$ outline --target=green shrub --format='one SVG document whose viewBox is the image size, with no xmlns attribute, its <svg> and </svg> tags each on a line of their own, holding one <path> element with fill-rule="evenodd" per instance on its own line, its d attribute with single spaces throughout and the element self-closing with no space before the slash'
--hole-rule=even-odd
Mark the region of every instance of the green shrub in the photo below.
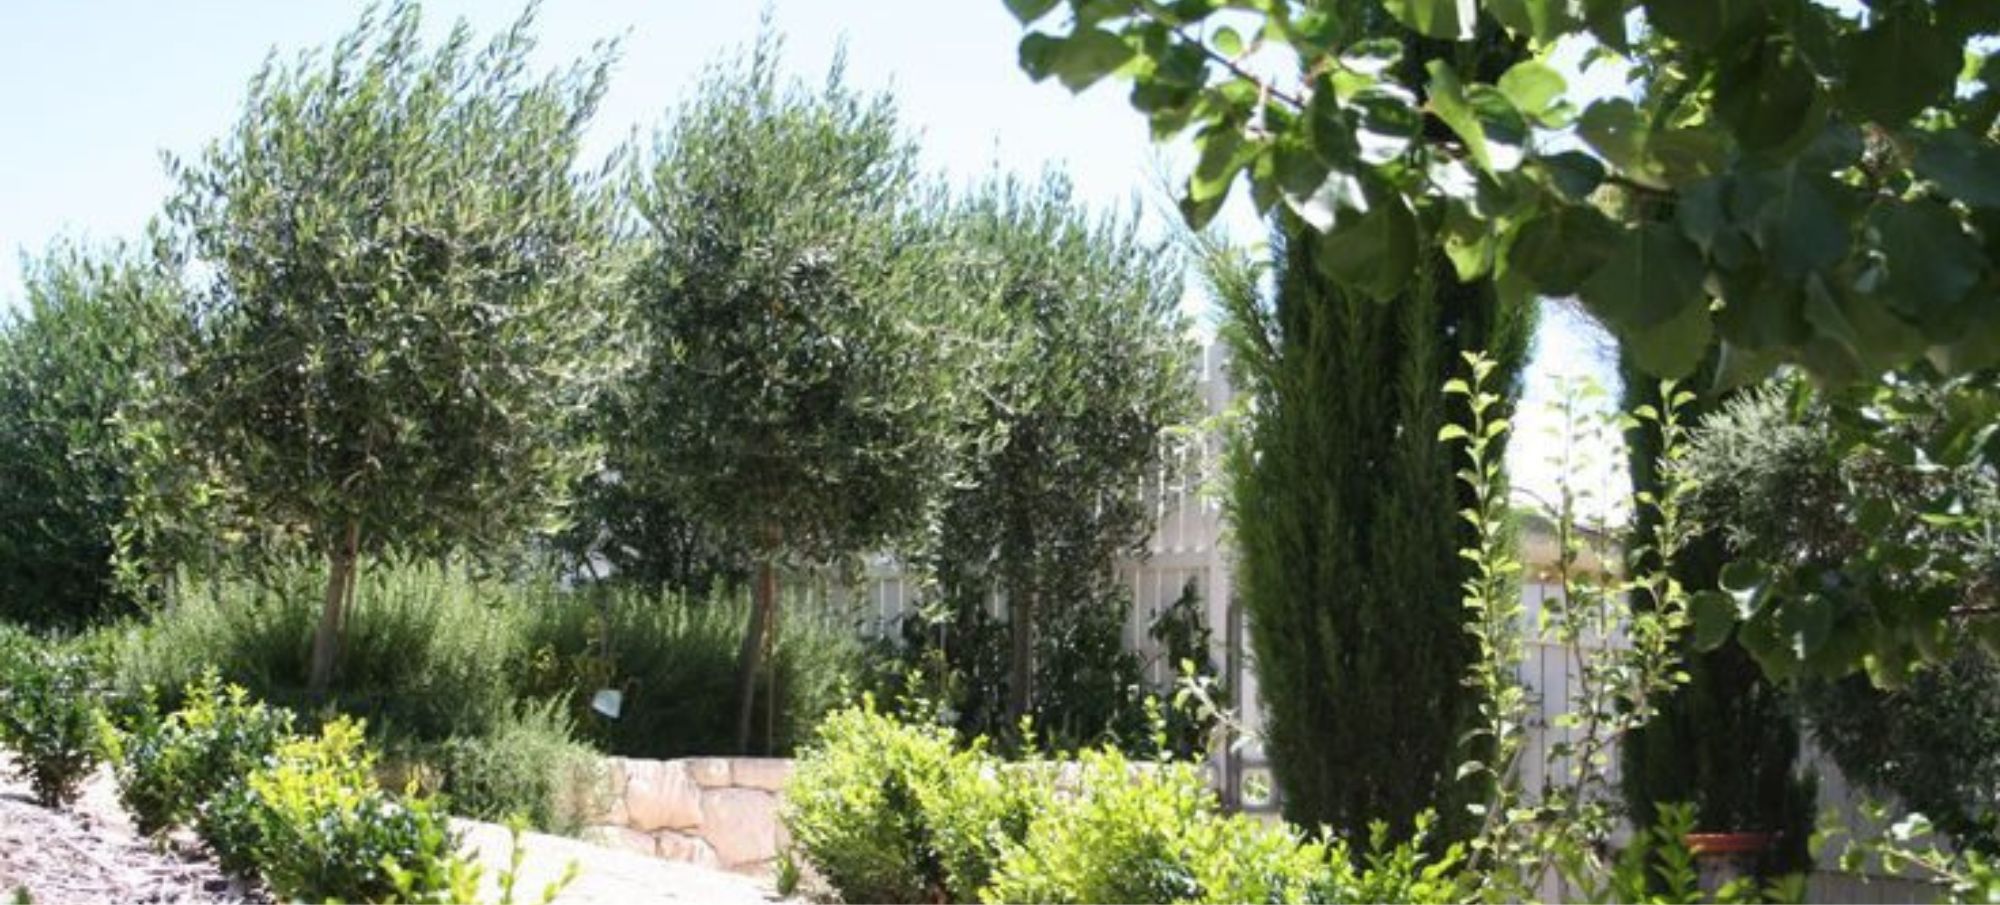
<svg viewBox="0 0 2000 905">
<path fill-rule="evenodd" d="M 558 700 L 525 704 L 486 736 L 457 738 L 440 745 L 432 760 L 441 774 L 442 788 L 456 814 L 497 822 L 519 816 L 538 830 L 574 835 L 603 803 L 596 800 L 602 780 L 599 756 L 594 750 L 573 740 L 571 722 Z"/>
<path fill-rule="evenodd" d="M 0 743 L 15 751 L 15 772 L 28 781 L 39 803 L 51 807 L 65 806 L 76 799 L 82 782 L 105 756 L 114 731 L 99 703 L 106 693 L 85 658 L 65 651 L 33 647 L 16 637 L 0 655 Z"/>
<path fill-rule="evenodd" d="M 268 763 L 203 807 L 202 832 L 230 868 L 253 867 L 282 901 L 382 901 L 397 897 L 422 898 L 446 891 L 455 869 L 457 841 L 435 799 L 415 796 L 398 797 L 381 790 L 373 780 L 374 753 L 365 746 L 361 724 L 343 718 L 327 723 L 317 737 L 291 739 L 281 744 Z"/>
<path fill-rule="evenodd" d="M 797 850 L 847 901 L 888 902 L 972 901 L 989 879 L 1002 846 L 1025 835 L 1042 799 L 1039 784 L 1012 781 L 1000 762 L 979 748 L 956 750 L 952 730 L 941 726 L 904 724 L 877 711 L 870 700 L 834 713 L 821 726 L 819 740 L 803 752 L 787 789 L 784 818 Z"/>
<path fill-rule="evenodd" d="M 131 692 L 147 686 L 157 688 L 162 706 L 177 707 L 205 668 L 217 669 L 224 680 L 244 686 L 259 700 L 312 714 L 330 710 L 364 719 L 382 735 L 431 742 L 458 736 L 483 734 L 508 718 L 513 708 L 513 677 L 520 662 L 519 591 L 504 583 L 476 578 L 456 567 L 383 563 L 365 570 L 360 578 L 332 697 L 319 700 L 305 690 L 312 630 L 319 614 L 323 587 L 315 566 L 279 567 L 256 579 L 183 580 L 181 601 L 147 625 L 126 631 L 116 656 L 118 685 Z"/>
<path fill-rule="evenodd" d="M 657 758 L 736 753 L 736 664 L 749 605 L 741 596 L 702 599 L 611 585 L 567 593 L 542 591 L 525 607 L 527 664 L 522 697 L 566 697 L 576 703 L 581 732 L 613 754 Z M 852 631 L 803 617 L 785 622 L 774 652 L 778 707 L 775 717 L 760 708 L 756 718 L 760 736 L 771 726 L 771 751 L 783 755 L 805 742 L 822 715 L 845 701 L 845 691 L 859 681 L 862 648 Z M 594 692 L 610 686 L 622 692 L 622 708 L 615 719 L 596 714 L 587 707 Z"/>
<path fill-rule="evenodd" d="M 1336 841 L 1329 850 L 1327 869 L 1306 897 L 1308 901 L 1330 903 L 1402 902 L 1417 905 L 1445 905 L 1469 900 L 1474 888 L 1465 869 L 1466 856 L 1463 844 L 1452 844 L 1436 855 L 1431 835 L 1436 815 L 1424 811 L 1415 817 L 1412 837 L 1392 843 L 1387 823 L 1378 821 L 1371 825 L 1367 851 L 1357 857 L 1345 840 Z"/>
<path fill-rule="evenodd" d="M 1324 847 L 1303 842 L 1289 830 L 1269 828 L 1244 815 L 1222 816 L 1198 768 L 1182 761 L 1137 767 L 1116 751 L 1085 752 L 1074 797 L 1035 819 L 1022 840 L 1005 846 L 1000 867 L 980 896 L 987 902 L 1299 902 L 1327 886 L 1328 853 Z"/>
<path fill-rule="evenodd" d="M 242 686 L 223 686 L 212 671 L 190 688 L 183 709 L 153 724 L 136 729 L 127 735 L 117 772 L 121 799 L 142 833 L 154 834 L 192 820 L 201 806 L 226 788 L 238 786 L 291 734 L 292 714 L 251 700 Z"/>
</svg>

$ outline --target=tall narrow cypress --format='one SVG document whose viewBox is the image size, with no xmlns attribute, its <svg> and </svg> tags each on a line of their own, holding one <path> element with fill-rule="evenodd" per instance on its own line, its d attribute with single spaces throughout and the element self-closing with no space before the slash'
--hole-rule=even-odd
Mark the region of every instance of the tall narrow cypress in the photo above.
<svg viewBox="0 0 2000 905">
<path fill-rule="evenodd" d="M 1385 304 L 1339 290 L 1319 273 L 1311 231 L 1287 214 L 1274 239 L 1275 293 L 1262 301 L 1250 279 L 1221 280 L 1237 377 L 1254 404 L 1229 453 L 1230 513 L 1238 551 L 1237 593 L 1248 614 L 1266 721 L 1266 742 L 1290 821 L 1358 835 L 1376 818 L 1403 832 L 1425 808 L 1456 817 L 1451 770 L 1476 701 L 1462 680 L 1474 649 L 1463 628 L 1461 547 L 1469 541 L 1457 511 L 1465 503 L 1449 450 L 1437 442 L 1440 427 L 1456 416 L 1440 390 L 1467 350 L 1482 349 L 1502 363 L 1496 386 L 1515 386 L 1534 318 L 1531 301 L 1502 301 L 1487 282 L 1462 283 L 1440 255 L 1407 293 Z"/>
<path fill-rule="evenodd" d="M 1438 810 L 1446 833 L 1458 832 L 1468 795 L 1452 774 L 1478 701 L 1463 679 L 1476 649 L 1466 631 L 1461 595 L 1467 564 L 1457 553 L 1473 539 L 1458 511 L 1471 503 L 1451 449 L 1438 442 L 1439 428 L 1464 413 L 1446 402 L 1441 385 L 1462 370 L 1461 352 L 1482 350 L 1499 364 L 1492 383 L 1509 395 L 1498 415 L 1509 414 L 1535 319 L 1533 299 L 1501 295 L 1487 279 L 1463 282 L 1441 251 L 1428 249 L 1407 290 L 1384 303 L 1339 288 L 1321 274 L 1315 232 L 1287 212 L 1274 228 L 1275 291 L 1265 301 L 1246 272 L 1214 281 L 1226 308 L 1237 379 L 1254 403 L 1228 454 L 1229 510 L 1239 556 L 1236 592 L 1246 612 L 1266 722 L 1265 739 L 1288 820 L 1361 837 L 1378 818 L 1402 834 L 1425 809 Z M 1348 3 L 1355 39 L 1398 34 L 1404 42 L 1402 65 L 1420 73 L 1428 61 L 1447 57 L 1461 70 L 1495 78 L 1521 56 L 1521 49 L 1488 23 L 1480 40 L 1464 45 L 1422 40 L 1396 25 L 1375 3 Z M 1451 140 L 1432 123 L 1428 140 Z"/>
</svg>

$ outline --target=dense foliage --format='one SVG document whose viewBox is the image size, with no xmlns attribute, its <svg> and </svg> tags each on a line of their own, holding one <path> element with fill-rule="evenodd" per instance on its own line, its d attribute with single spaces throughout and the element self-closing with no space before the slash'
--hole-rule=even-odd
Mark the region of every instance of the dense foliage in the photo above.
<svg viewBox="0 0 2000 905">
<path fill-rule="evenodd" d="M 600 753 L 577 739 L 572 720 L 560 699 L 520 702 L 509 716 L 482 735 L 452 738 L 431 751 L 419 751 L 423 763 L 438 771 L 438 783 L 455 815 L 496 822 L 516 820 L 547 833 L 574 835 L 609 806 L 597 793 L 604 788 Z"/>
<path fill-rule="evenodd" d="M 1991 855 L 2000 852 L 2000 666 L 1988 651 L 1970 645 L 1918 674 L 1900 689 L 1876 689 L 1863 677 L 1809 684 L 1804 696 L 1815 738 L 1850 780 L 1877 794 L 1892 795 L 1910 810 L 1922 813 L 1958 847 Z"/>
<path fill-rule="evenodd" d="M 1268 721 L 1268 746 L 1290 820 L 1359 834 L 1379 818 L 1405 834 L 1417 813 L 1435 808 L 1455 822 L 1463 811 L 1450 805 L 1450 773 L 1474 703 L 1463 678 L 1476 651 L 1463 629 L 1460 585 L 1468 568 L 1457 552 L 1471 537 L 1455 513 L 1463 501 L 1450 453 L 1436 438 L 1453 417 L 1439 388 L 1460 366 L 1460 351 L 1491 347 L 1500 363 L 1492 386 L 1511 399 L 1533 317 L 1531 302 L 1496 299 L 1489 285 L 1457 282 L 1444 264 L 1391 305 L 1380 304 L 1326 280 L 1304 225 L 1290 218 L 1275 240 L 1275 289 L 1267 298 L 1260 290 L 1257 265 L 1238 252 L 1215 248 L 1209 256 L 1209 282 L 1225 307 L 1236 380 L 1250 404 L 1228 453 L 1229 512 L 1239 553 L 1238 590 L 1247 613 Z"/>
<path fill-rule="evenodd" d="M 173 334 L 177 388 L 161 402 L 161 427 L 179 453 L 209 466 L 229 497 L 254 514 L 262 531 L 294 536 L 331 566 L 308 679 L 314 692 L 329 688 L 358 560 L 383 551 L 430 552 L 461 545 L 502 550 L 545 522 L 558 495 L 586 461 L 565 431 L 615 360 L 612 326 L 599 303 L 610 280 L 601 262 L 611 198 L 581 168 L 579 137 L 604 89 L 607 59 L 601 54 L 539 79 L 525 69 L 533 43 L 527 16 L 481 49 L 463 21 L 435 48 L 420 40 L 418 7 L 400 4 L 368 17 L 331 48 L 286 64 L 273 57 L 251 82 L 239 121 L 196 159 L 174 163 L 178 190 L 165 209 L 201 279 Z"/>
<path fill-rule="evenodd" d="M 391 796 L 376 786 L 372 773 L 375 755 L 365 745 L 361 726 L 343 719 L 328 723 L 317 736 L 291 738 L 280 743 L 268 761 L 249 774 L 243 784 L 224 788 L 204 807 L 224 816 L 233 833 L 224 844 L 232 849 L 232 858 L 252 865 L 279 898 L 294 901 L 385 901 L 400 893 L 391 868 L 416 869 L 420 877 L 437 878 L 424 864 L 454 859 L 457 839 L 437 801 L 421 798 Z M 421 895 L 443 891 L 437 887 L 400 891 Z"/>
<path fill-rule="evenodd" d="M 515 674 L 522 697 L 558 696 L 573 702 L 580 735 L 611 754 L 649 759 L 750 752 L 738 746 L 734 679 L 741 629 L 753 605 L 742 593 L 705 598 L 622 588 L 527 596 L 516 605 L 526 618 L 523 639 L 526 662 Z M 824 714 L 843 703 L 860 678 L 862 653 L 853 625 L 801 612 L 775 641 L 767 663 L 773 688 L 759 723 L 761 742 L 755 749 L 784 757 L 804 743 Z M 608 688 L 621 692 L 620 712 L 610 720 L 587 707 L 596 691 Z"/>
<path fill-rule="evenodd" d="M 482 578 L 456 566 L 393 564 L 371 570 L 359 579 L 372 604 L 352 613 L 343 686 L 328 699 L 311 695 L 300 682 L 316 613 L 320 570 L 306 566 L 270 570 L 259 580 L 234 575 L 185 582 L 181 602 L 145 624 L 107 629 L 112 685 L 131 697 L 153 688 L 162 708 L 177 708 L 210 668 L 260 700 L 317 714 L 332 711 L 368 720 L 393 756 L 450 760 L 454 753 L 432 751 L 437 744 L 499 746 L 508 738 L 552 756 L 571 744 L 571 721 L 531 715 L 551 700 L 574 720 L 574 736 L 616 755 L 657 758 L 733 752 L 734 716 L 731 681 L 740 626 L 748 607 L 741 594 L 703 599 L 627 586 L 562 590 L 545 581 Z M 861 650 L 849 626 L 800 619 L 773 652 L 781 699 L 772 728 L 782 753 L 804 740 L 821 714 L 843 702 L 846 689 L 859 681 Z M 590 701 L 600 689 L 619 689 L 623 703 L 615 719 L 591 710 Z M 547 783 L 536 764 L 519 764 L 519 783 Z"/>
<path fill-rule="evenodd" d="M 100 703 L 106 692 L 87 658 L 66 650 L 32 644 L 16 645 L 0 637 L 0 653 L 0 744 L 14 750 L 13 772 L 28 781 L 37 801 L 48 807 L 68 806 L 80 793 L 81 784 L 106 756 L 110 725 Z"/>
<path fill-rule="evenodd" d="M 242 686 L 223 686 L 212 671 L 185 692 L 185 706 L 155 721 L 145 721 L 121 741 L 122 755 L 116 766 L 120 797 L 141 834 L 154 835 L 193 821 L 200 806 L 228 788 L 242 783 L 292 732 L 293 714 L 249 699 Z"/>
<path fill-rule="evenodd" d="M 866 704 L 831 715 L 788 788 L 785 821 L 803 861 L 814 868 L 845 901 L 932 902 L 1285 902 L 1460 901 L 1467 892 L 1455 847 L 1438 858 L 1424 852 L 1424 839 L 1391 845 L 1379 829 L 1365 851 L 1304 841 L 1291 829 L 1266 827 L 1247 815 L 1223 816 L 1195 763 L 1138 764 L 1109 749 L 1085 752 L 1080 761 L 1000 762 L 977 740 L 963 746 L 936 724 L 899 722 Z"/>
<path fill-rule="evenodd" d="M 1742 395 L 1702 425 L 1685 469 L 1700 482 L 1689 509 L 1694 517 L 1724 534 L 1743 562 L 1722 576 L 1732 610 L 1709 635 L 1712 642 L 1734 635 L 1768 672 L 1839 675 L 1829 664 L 1866 659 L 1870 676 L 1806 682 L 1805 708 L 1818 738 L 1847 776 L 1879 792 L 1892 792 L 1965 844 L 1993 846 L 1992 789 L 2000 777 L 1990 753 L 1996 722 L 1987 697 L 1995 685 L 1992 654 L 1974 641 L 1991 631 L 1985 607 L 1996 572 L 1993 526 L 2000 517 L 2000 480 L 1980 457 L 1892 457 L 1881 450 L 1893 442 L 1930 450 L 1949 446 L 1953 385 L 1912 377 L 1884 390 L 1869 422 L 1874 444 L 1859 447 L 1848 440 L 1866 411 L 1791 386 Z"/>
<path fill-rule="evenodd" d="M 1278 0 L 1142 2 L 1138 0 L 1006 0 L 1025 26 L 1019 62 L 1030 75 L 1080 90 L 1113 73 L 1132 82 L 1131 101 L 1161 138 L 1192 132 L 1199 154 L 1181 209 L 1197 225 L 1214 215 L 1242 175 L 1259 212 L 1284 206 L 1311 223 L 1326 275 L 1349 289 L 1387 299 L 1431 269 L 1430 249 L 1447 249 L 1463 278 L 1491 277 L 1505 294 L 1577 295 L 1615 330 L 1649 372 L 1678 375 L 1693 369 L 1719 335 L 1731 379 L 1789 360 L 1833 379 L 1879 372 L 1926 354 L 1953 371 L 1993 364 L 2000 355 L 2000 142 L 2000 63 L 1988 38 L 2000 33 L 2000 7 L 1976 0 L 1855 5 L 1745 0 L 1387 0 L 1378 6 Z M 1541 53 L 1491 73 L 1478 52 L 1498 32 L 1543 53 L 1563 43 L 1626 83 L 1587 103 Z M 1385 11 L 1403 34 L 1378 39 L 1375 17 Z M 1273 57 L 1299 65 L 1265 78 L 1259 66 Z M 1407 36 L 1443 52 L 1409 54 Z M 1548 139 L 1568 128 L 1581 142 Z"/>
<path fill-rule="evenodd" d="M 1158 646 L 1158 661 L 1150 666 L 1128 648 L 1123 635 L 1130 602 L 1121 588 L 1050 614 L 1034 641 L 1037 699 L 1029 716 L 1035 750 L 1024 750 L 1020 723 L 1005 719 L 1011 652 L 1005 623 L 979 607 L 935 615 L 923 609 L 902 617 L 897 634 L 880 640 L 870 649 L 864 682 L 888 708 L 909 719 L 938 719 L 956 729 L 962 738 L 992 738 L 1002 753 L 1035 755 L 1036 750 L 1066 754 L 1093 747 L 1112 747 L 1136 757 L 1162 755 L 1195 758 L 1211 750 L 1219 715 L 1180 698 L 1179 687 L 1184 678 L 1201 682 L 1212 699 L 1223 692 L 1202 600 L 1191 582 L 1177 599 L 1162 610 L 1145 632 Z M 919 711 L 904 706 L 917 701 L 926 703 Z M 1165 720 L 1164 728 L 1151 723 L 1156 716 Z"/>
<path fill-rule="evenodd" d="M 1814 781 L 1796 775 L 1800 744 L 1799 709 L 1790 688 L 1767 679 L 1753 658 L 1739 645 L 1726 645 L 1707 651 L 1685 651 L 1686 683 L 1658 701 L 1658 714 L 1646 725 L 1630 734 L 1621 753 L 1621 790 L 1635 826 L 1650 826 L 1662 820 L 1661 802 L 1692 804 L 1694 825 L 1701 831 L 1774 833 L 1777 844 L 1759 856 L 1757 876 L 1775 877 L 1804 867 L 1816 800 Z M 1671 570 L 1674 578 L 1688 588 L 1714 588 L 1732 555 L 1720 530 L 1687 539 Z M 1627 469 L 1635 494 L 1658 495 L 1664 487 L 1659 465 L 1661 439 L 1657 422 L 1634 420 L 1626 426 Z M 1658 385 L 1627 361 L 1623 364 L 1624 410 L 1661 405 Z M 1640 507 L 1631 529 L 1640 549 L 1653 549 L 1659 518 L 1655 509 Z M 1718 399 L 1698 397 L 1684 407 L 1689 418 L 1698 418 L 1729 396 Z M 1632 562 L 1634 571 L 1659 567 L 1655 562 Z"/>
<path fill-rule="evenodd" d="M 820 727 L 817 741 L 801 754 L 798 770 L 787 788 L 785 820 L 798 851 L 849 901 L 922 903 L 939 901 L 972 902 L 991 877 L 1002 843 L 1019 840 L 1044 802 L 1035 785 L 1020 783 L 977 743 L 961 750 L 952 732 L 939 726 L 905 725 L 865 704 L 833 713 Z"/>
<path fill-rule="evenodd" d="M 136 401 L 142 381 L 158 379 L 154 344 L 175 291 L 173 284 L 130 249 L 96 252 L 77 245 L 57 244 L 41 259 L 27 262 L 25 305 L 0 318 L 0 443 L 0 618 L 48 627 L 72 627 L 132 609 L 133 600 L 116 581 L 117 528 L 138 488 L 118 424 L 120 414 Z"/>
<path fill-rule="evenodd" d="M 948 300 L 937 294 L 936 243 L 918 193 L 914 148 L 902 134 L 891 99 L 859 93 L 843 85 L 838 66 L 821 88 L 780 82 L 776 39 L 766 36 L 742 65 L 713 68 L 660 135 L 632 191 L 645 243 L 629 282 L 645 341 L 643 359 L 627 395 L 625 432 L 612 440 L 610 466 L 634 495 L 662 495 L 757 560 L 756 599 L 739 658 L 737 749 L 749 747 L 760 668 L 777 632 L 776 568 L 862 554 L 919 535 L 951 470 L 953 412 L 935 324 Z"/>
</svg>

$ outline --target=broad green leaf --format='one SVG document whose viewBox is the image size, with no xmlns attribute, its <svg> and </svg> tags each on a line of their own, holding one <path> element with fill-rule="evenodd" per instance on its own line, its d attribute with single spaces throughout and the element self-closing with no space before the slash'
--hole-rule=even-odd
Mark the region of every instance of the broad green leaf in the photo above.
<svg viewBox="0 0 2000 905">
<path fill-rule="evenodd" d="M 1709 390 L 1710 395 L 1718 395 L 1763 381 L 1771 375 L 1781 361 L 1773 354 L 1748 350 L 1725 339 L 1719 343 L 1715 374 Z"/>
<path fill-rule="evenodd" d="M 1628 100 L 1617 98 L 1598 101 L 1584 111 L 1577 124 L 1578 135 L 1614 167 L 1634 180 L 1660 188 L 1666 188 L 1664 180 L 1645 165 L 1646 127 L 1637 108 Z"/>
<path fill-rule="evenodd" d="M 1326 164 L 1336 170 L 1353 168 L 1360 152 L 1354 112 L 1343 105 L 1334 92 L 1322 88 L 1314 94 L 1303 113 L 1312 145 Z"/>
<path fill-rule="evenodd" d="M 1018 46 L 1018 62 L 1023 71 L 1037 82 L 1047 79 L 1054 72 L 1054 60 L 1062 44 L 1061 40 L 1052 35 L 1041 32 L 1030 32 L 1021 39 Z"/>
<path fill-rule="evenodd" d="M 1712 319 L 1706 305 L 1690 304 L 1669 320 L 1653 326 L 1639 329 L 1627 334 L 1627 345 L 1635 363 L 1647 373 L 1665 379 L 1678 379 L 1692 374 L 1706 355 L 1713 337 Z"/>
<path fill-rule="evenodd" d="M 1115 33 L 1093 27 L 1080 27 L 1067 37 L 1059 38 L 1040 32 L 1031 33 L 1023 38 L 1019 49 L 1020 65 L 1031 77 L 1040 82 L 1052 74 L 1073 93 L 1082 91 L 1131 60 L 1135 54 L 1133 47 Z"/>
<path fill-rule="evenodd" d="M 1333 171 L 1310 193 L 1303 195 L 1285 194 L 1285 200 L 1289 208 L 1313 230 L 1323 233 L 1333 229 L 1336 223 L 1353 216 L 1367 213 L 1370 207 L 1370 200 L 1360 179 L 1345 172 Z"/>
<path fill-rule="evenodd" d="M 1839 190 L 1829 177 L 1813 175 L 1797 163 L 1765 176 L 1763 181 L 1768 187 L 1764 203 L 1756 214 L 1755 235 L 1778 273 L 1785 278 L 1800 279 L 1810 272 L 1829 269 L 1844 258 L 1848 251 L 1847 218 L 1841 215 L 1829 198 L 1829 193 Z"/>
<path fill-rule="evenodd" d="M 1272 154 L 1273 176 L 1279 187 L 1288 196 L 1306 197 L 1316 191 L 1328 176 L 1329 168 L 1305 139 L 1295 133 L 1286 133 L 1276 138 Z"/>
<path fill-rule="evenodd" d="M 1550 211 L 1517 227 L 1507 252 L 1509 269 L 1530 281 L 1542 294 L 1552 296 L 1571 296 L 1615 253 L 1623 239 L 1622 231 L 1592 205 L 1555 205 Z"/>
<path fill-rule="evenodd" d="M 1428 100 L 1431 110 L 1454 131 L 1465 144 L 1467 152 L 1482 169 L 1490 173 L 1510 171 L 1520 165 L 1528 132 L 1526 121 L 1510 101 L 1491 86 L 1479 85 L 1463 86 L 1449 63 L 1442 59 L 1429 62 Z"/>
<path fill-rule="evenodd" d="M 1949 208 L 1933 201 L 1879 202 L 1869 216 L 1869 228 L 1877 238 L 1877 248 L 1886 262 L 1887 278 L 1883 293 L 1886 304 L 1916 322 L 1933 340 L 1946 341 L 1962 327 L 1958 319 L 1965 296 L 1978 281 L 1985 259 Z"/>
<path fill-rule="evenodd" d="M 1004 0 L 1007 7 L 1021 25 L 1026 26 L 1031 25 L 1045 15 L 1056 6 L 1059 0 Z"/>
<path fill-rule="evenodd" d="M 1604 181 L 1605 168 L 1596 158 L 1578 151 L 1566 151 L 1552 154 L 1538 156 L 1537 160 L 1550 185 L 1572 202 L 1583 202 Z"/>
<path fill-rule="evenodd" d="M 1787 601 L 1787 605 L 1779 612 L 1779 625 L 1788 635 L 1793 654 L 1801 660 L 1811 660 L 1829 641 L 1834 631 L 1837 614 L 1836 603 L 1824 594 L 1809 592 Z"/>
<path fill-rule="evenodd" d="M 1190 195 L 1199 200 L 1226 195 L 1235 178 L 1257 153 L 1257 146 L 1245 140 L 1243 131 L 1229 122 L 1219 122 L 1204 130 L 1196 139 L 1201 151 L 1189 182 Z"/>
<path fill-rule="evenodd" d="M 1679 187 L 1714 175 L 1724 170 L 1729 161 L 1730 149 L 1727 134 L 1711 125 L 1653 131 L 1647 135 L 1644 148 L 1644 167 L 1647 172 L 1657 174 L 1660 181 L 1671 187 Z"/>
<path fill-rule="evenodd" d="M 1934 182 L 1950 196 L 1975 207 L 2000 208 L 2000 146 L 1957 130 L 1947 130 L 1930 135 L 1922 141 L 1913 166 L 1918 175 Z"/>
<path fill-rule="evenodd" d="M 1715 650 L 1728 641 L 1736 625 L 1736 609 L 1729 597 L 1720 591 L 1700 591 L 1692 595 L 1689 602 L 1689 612 L 1693 625 L 1692 641 L 1697 650 L 1705 652 Z"/>
<path fill-rule="evenodd" d="M 1804 343 L 1812 337 L 1814 331 L 1803 315 L 1804 294 L 1797 285 L 1775 278 L 1760 259 L 1753 259 L 1738 268 L 1715 272 L 1725 306 L 1717 313 L 1717 328 L 1723 336 L 1749 350 L 1778 350 Z"/>
<path fill-rule="evenodd" d="M 1453 265 L 1459 280 L 1466 282 L 1478 280 L 1492 269 L 1495 244 L 1492 223 L 1473 214 L 1469 205 L 1461 201 L 1447 202 L 1442 226 L 1444 251 Z"/>
<path fill-rule="evenodd" d="M 1715 104 L 1716 112 L 1746 150 L 1778 153 L 1813 134 L 1824 117 L 1824 108 L 1814 74 L 1801 58 L 1796 47 L 1770 34 L 1739 49 L 1718 73 Z"/>
<path fill-rule="evenodd" d="M 1350 102 L 1358 114 L 1358 122 L 1352 133 L 1357 146 L 1357 156 L 1360 161 L 1371 166 L 1379 166 L 1404 154 L 1422 127 L 1421 117 L 1416 108 L 1414 98 L 1397 86 L 1386 83 L 1357 93 Z"/>
<path fill-rule="evenodd" d="M 1319 269 L 1335 282 L 1353 288 L 1377 299 L 1389 299 L 1405 289 L 1413 278 L 1417 255 L 1415 218 L 1400 193 L 1383 192 L 1370 199 L 1370 208 L 1361 216 L 1340 222 L 1320 237 L 1316 256 Z"/>
<path fill-rule="evenodd" d="M 1670 224 L 1648 223 L 1627 232 L 1610 258 L 1580 287 L 1579 296 L 1596 314 L 1627 333 L 1639 333 L 1681 317 L 1689 308 L 1705 308 L 1706 294 L 1703 288 L 1704 266 L 1698 249 Z"/>
<path fill-rule="evenodd" d="M 1427 37 L 1443 40 L 1460 41 L 1472 39 L 1479 11 L 1476 0 L 1383 0 L 1383 7 L 1403 25 Z"/>
<path fill-rule="evenodd" d="M 1502 75 L 1497 84 L 1499 91 L 1523 114 L 1547 126 L 1556 127 L 1562 125 L 1559 115 L 1553 118 L 1557 102 L 1561 100 L 1566 87 L 1563 78 L 1552 67 L 1531 58 L 1515 65 Z"/>
<path fill-rule="evenodd" d="M 1426 65 L 1430 76 L 1428 87 L 1428 103 L 1432 111 L 1456 133 L 1464 143 L 1468 153 L 1481 168 L 1491 172 L 1492 164 L 1485 143 L 1485 137 L 1454 69 L 1445 60 L 1433 60 Z"/>
<path fill-rule="evenodd" d="M 1802 311 L 1805 319 L 1821 335 L 1841 344 L 1861 369 L 1873 373 L 1886 370 L 1922 351 L 1926 345 L 1922 334 L 1883 307 L 1874 296 L 1854 291 L 1839 291 L 1815 274 L 1806 281 Z"/>
<path fill-rule="evenodd" d="M 1852 70 L 1842 89 L 1843 105 L 1864 118 L 1893 127 L 1900 126 L 1925 107 L 1950 102 L 1961 60 L 1959 47 L 1944 30 L 1918 18 L 1919 13 L 1905 10 L 1882 13 L 1867 29 L 1849 35 L 1841 44 L 1846 57 L 1861 64 Z"/>
</svg>

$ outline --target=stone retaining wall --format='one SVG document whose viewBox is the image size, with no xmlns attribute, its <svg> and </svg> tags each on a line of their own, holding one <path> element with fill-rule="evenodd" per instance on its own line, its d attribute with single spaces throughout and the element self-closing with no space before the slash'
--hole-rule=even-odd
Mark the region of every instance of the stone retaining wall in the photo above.
<svg viewBox="0 0 2000 905">
<path fill-rule="evenodd" d="M 766 873 L 787 837 L 778 816 L 783 787 L 792 774 L 793 762 L 783 758 L 699 758 L 667 761 L 611 758 L 606 760 L 605 810 L 588 822 L 582 837 L 589 841 L 664 858 L 745 873 Z"/>
</svg>

